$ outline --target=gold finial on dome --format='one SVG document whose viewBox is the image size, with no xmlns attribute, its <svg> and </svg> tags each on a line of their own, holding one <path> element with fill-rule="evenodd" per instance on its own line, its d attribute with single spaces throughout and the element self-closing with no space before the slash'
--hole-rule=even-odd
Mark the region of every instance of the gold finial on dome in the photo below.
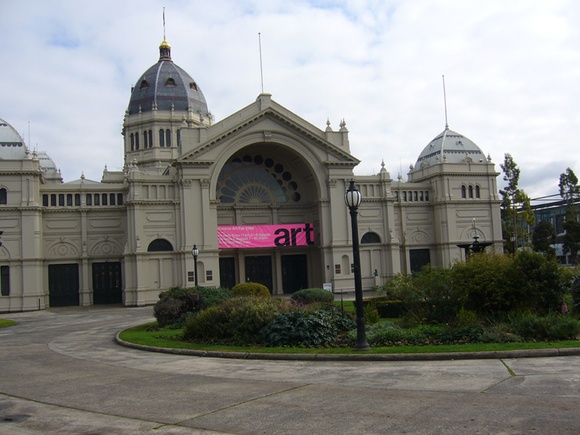
<svg viewBox="0 0 580 435">
<path fill-rule="evenodd" d="M 166 39 L 165 32 L 165 8 L 163 8 L 163 40 L 159 47 L 160 53 L 160 61 L 167 60 L 171 61 L 171 47 L 167 41 Z"/>
</svg>

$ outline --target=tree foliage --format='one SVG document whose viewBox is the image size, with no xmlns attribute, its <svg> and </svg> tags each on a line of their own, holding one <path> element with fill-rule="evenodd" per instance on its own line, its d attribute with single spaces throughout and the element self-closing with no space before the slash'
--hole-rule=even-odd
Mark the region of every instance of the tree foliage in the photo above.
<svg viewBox="0 0 580 435">
<path fill-rule="evenodd" d="M 515 252 L 517 246 L 526 246 L 530 241 L 524 223 L 533 226 L 535 222 L 535 217 L 530 205 L 530 198 L 524 191 L 518 187 L 520 170 L 510 153 L 506 153 L 504 157 L 504 161 L 500 166 L 504 173 L 504 180 L 507 184 L 504 189 L 500 189 L 500 194 L 502 198 L 501 208 L 502 230 L 504 241 L 504 250 L 507 252 Z"/>
<path fill-rule="evenodd" d="M 556 243 L 556 231 L 553 225 L 548 221 L 542 220 L 535 226 L 532 235 L 532 246 L 535 252 L 540 252 L 551 257 L 555 256 L 555 250 L 552 245 Z"/>
<path fill-rule="evenodd" d="M 562 173 L 559 180 L 559 188 L 561 197 L 566 201 L 566 219 L 564 223 L 565 233 L 563 241 L 563 250 L 565 254 L 570 254 L 571 260 L 573 264 L 578 264 L 580 245 L 580 223 L 577 219 L 577 202 L 580 201 L 580 188 L 577 177 L 571 168 L 567 168 L 566 172 Z"/>
</svg>

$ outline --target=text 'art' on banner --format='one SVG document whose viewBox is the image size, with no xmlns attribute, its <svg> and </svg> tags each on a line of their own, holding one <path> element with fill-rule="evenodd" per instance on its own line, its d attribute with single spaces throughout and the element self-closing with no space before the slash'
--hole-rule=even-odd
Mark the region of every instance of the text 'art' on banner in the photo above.
<svg viewBox="0 0 580 435">
<path fill-rule="evenodd" d="M 219 249 L 250 248 L 263 248 L 280 247 L 301 246 L 314 245 L 313 225 L 309 223 L 301 224 L 261 225 L 229 226 L 218 226 L 218 245 Z"/>
</svg>

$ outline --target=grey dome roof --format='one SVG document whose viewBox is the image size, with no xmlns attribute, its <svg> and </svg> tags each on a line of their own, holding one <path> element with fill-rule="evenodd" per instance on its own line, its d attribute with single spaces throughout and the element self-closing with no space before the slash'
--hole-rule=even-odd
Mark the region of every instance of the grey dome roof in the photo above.
<svg viewBox="0 0 580 435">
<path fill-rule="evenodd" d="M 164 40 L 160 46 L 160 57 L 158 62 L 147 70 L 138 80 L 132 91 L 128 109 L 129 115 L 154 110 L 171 110 L 186 111 L 191 108 L 195 113 L 201 113 L 204 117 L 208 115 L 208 107 L 204 96 L 200 88 L 190 75 L 172 61 L 169 44 Z"/>
<path fill-rule="evenodd" d="M 419 169 L 421 165 L 432 165 L 438 163 L 460 163 L 469 159 L 474 162 L 485 162 L 485 156 L 479 147 L 473 142 L 461 134 L 453 131 L 446 127 L 444 131 L 432 140 L 424 149 L 418 158 L 414 168 Z"/>
<path fill-rule="evenodd" d="M 11 160 L 25 159 L 27 149 L 21 136 L 12 126 L 2 119 L 0 119 L 0 159 Z"/>
</svg>

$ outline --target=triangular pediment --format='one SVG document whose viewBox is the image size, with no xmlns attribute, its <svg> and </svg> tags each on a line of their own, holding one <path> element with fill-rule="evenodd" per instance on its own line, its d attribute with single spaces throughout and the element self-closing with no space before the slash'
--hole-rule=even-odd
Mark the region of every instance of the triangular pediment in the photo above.
<svg viewBox="0 0 580 435">
<path fill-rule="evenodd" d="M 356 166 L 360 161 L 349 153 L 348 138 L 348 131 L 323 131 L 279 104 L 271 100 L 267 94 L 261 94 L 257 101 L 209 127 L 204 129 L 182 129 L 182 137 L 186 150 L 176 162 L 184 164 L 200 164 L 209 163 L 215 160 L 219 154 L 236 141 L 245 140 L 255 143 L 272 143 L 291 142 L 303 144 L 325 155 L 324 163 L 331 165 L 344 165 L 352 167 Z M 184 137 L 187 131 L 191 137 Z M 186 144 L 192 139 L 193 143 Z"/>
</svg>

